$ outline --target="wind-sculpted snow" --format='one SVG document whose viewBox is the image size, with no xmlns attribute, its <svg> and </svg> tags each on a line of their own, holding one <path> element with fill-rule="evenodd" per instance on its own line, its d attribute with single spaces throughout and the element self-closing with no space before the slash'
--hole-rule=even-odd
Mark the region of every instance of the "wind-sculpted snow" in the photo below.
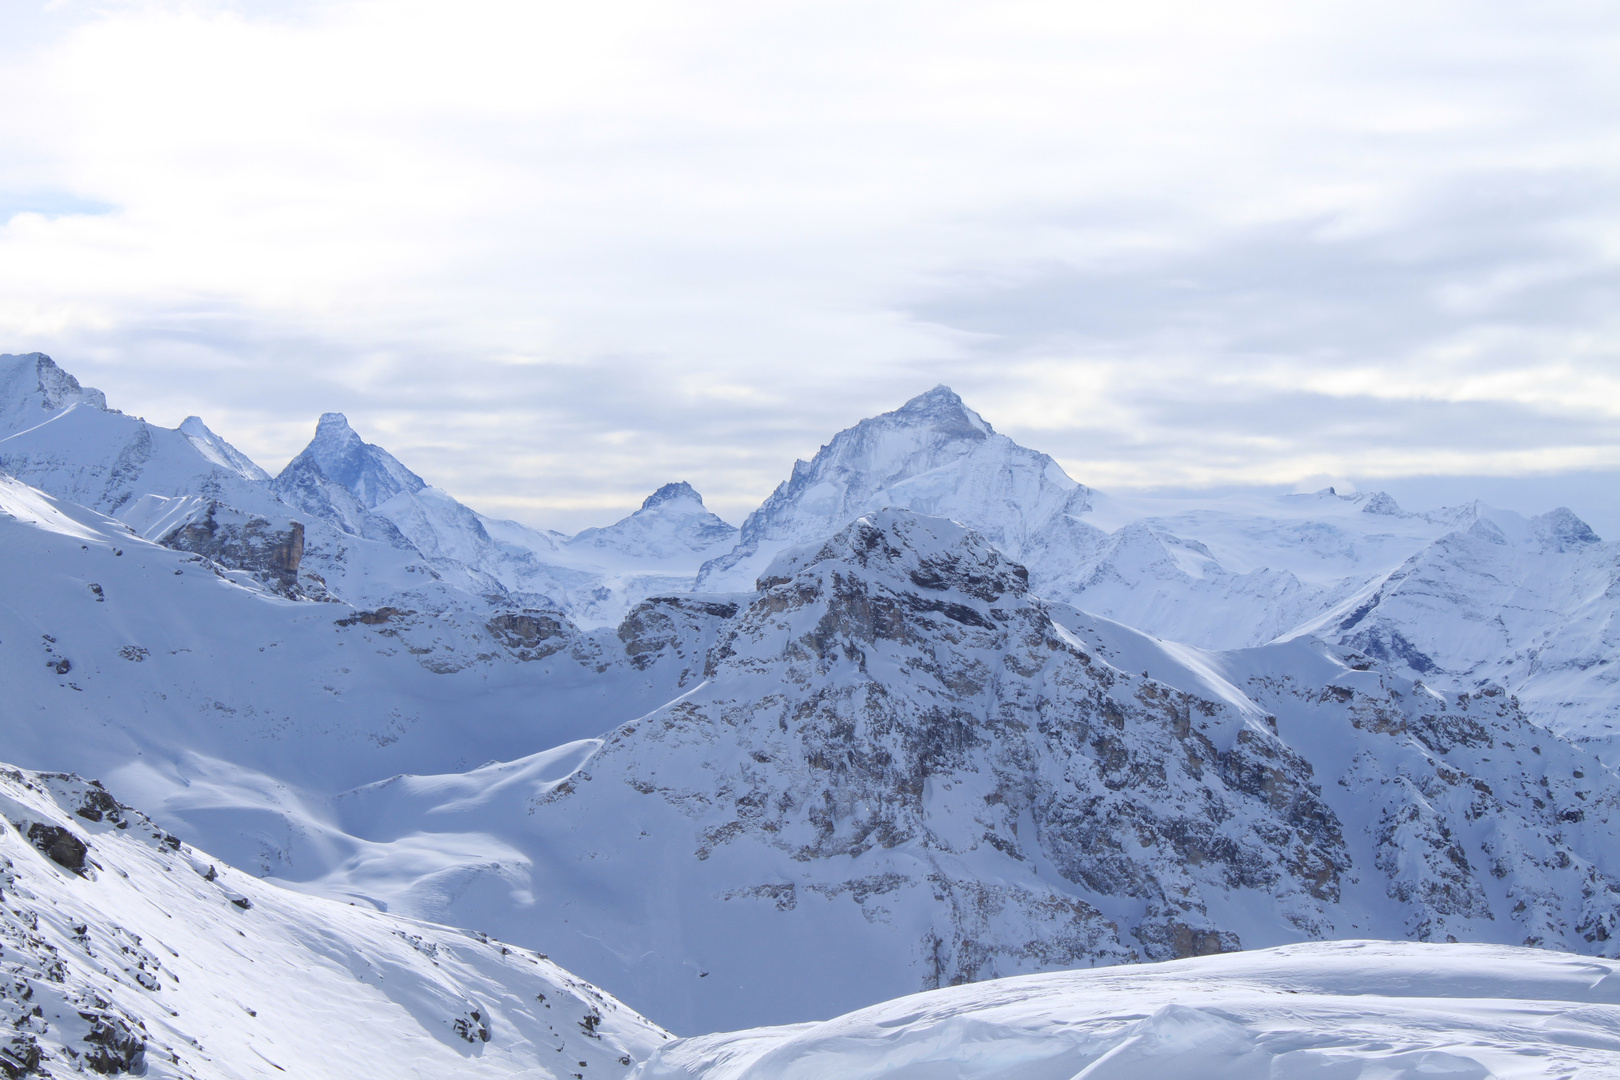
<svg viewBox="0 0 1620 1080">
<path fill-rule="evenodd" d="M 912 995 L 823 1022 L 702 1036 L 669 1043 L 632 1074 L 635 1080 L 897 1080 L 1143 1080 L 1485 1080 L 1614 1076 L 1620 1067 L 1620 973 L 1614 964 L 1575 956 L 1513 948 L 1348 941 L 1134 967 L 1021 977 Z"/>
<path fill-rule="evenodd" d="M 698 588 L 745 590 L 783 547 L 820 541 L 863 513 L 893 507 L 957 520 L 981 532 L 1012 558 L 1024 559 L 1032 548 L 1053 544 L 1054 532 L 1070 543 L 1069 532 L 1089 533 L 1070 518 L 1086 506 L 1091 492 L 1071 479 L 1048 455 L 1026 449 L 995 431 L 947 387 L 939 386 L 896 409 L 839 433 L 808 462 L 795 462 L 792 475 L 744 522 L 736 549 L 704 566 Z"/>
<path fill-rule="evenodd" d="M 0 765 L 0 1017 L 0 1076 L 127 1075 L 205 1080 L 282 1074 L 310 1079 L 616 1076 L 668 1038 L 666 1033 L 601 991 L 540 956 L 476 933 L 423 923 L 285 890 L 235 870 L 184 843 L 113 797 L 100 783 L 65 774 L 31 773 Z"/>
</svg>

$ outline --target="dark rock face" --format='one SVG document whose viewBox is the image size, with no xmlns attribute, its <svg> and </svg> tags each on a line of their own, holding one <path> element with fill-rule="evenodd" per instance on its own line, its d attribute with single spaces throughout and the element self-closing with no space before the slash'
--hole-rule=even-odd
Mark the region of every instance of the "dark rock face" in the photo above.
<svg viewBox="0 0 1620 1080">
<path fill-rule="evenodd" d="M 616 631 L 627 659 L 636 670 L 646 670 L 663 658 L 674 658 L 683 665 L 675 684 L 682 689 L 702 676 L 705 656 L 726 623 L 738 615 L 739 605 L 734 601 L 696 596 L 653 597 L 633 607 Z"/>
<path fill-rule="evenodd" d="M 273 544 L 270 549 L 268 559 L 268 569 L 285 581 L 295 582 L 304 551 L 304 526 L 299 521 L 291 521 L 285 540 Z"/>
<path fill-rule="evenodd" d="M 82 1057 L 84 1064 L 94 1072 L 106 1075 L 143 1072 L 146 1041 L 125 1018 L 109 1012 L 81 1012 L 80 1016 L 92 1026 L 83 1039 L 90 1049 Z"/>
<path fill-rule="evenodd" d="M 267 518 L 251 515 L 242 518 L 216 502 L 210 502 L 201 518 L 178 528 L 160 541 L 166 547 L 199 555 L 226 568 L 249 571 L 273 590 L 290 598 L 307 598 L 308 592 L 300 583 L 298 571 L 304 555 L 304 526 L 298 521 L 289 521 L 285 528 L 276 528 Z"/>
<path fill-rule="evenodd" d="M 523 612 L 498 614 L 488 621 L 487 628 L 494 637 L 521 659 L 541 659 L 567 648 L 579 634 L 577 628 L 559 613 L 528 610 Z"/>
<path fill-rule="evenodd" d="M 457 1035 L 469 1043 L 478 1042 L 490 1042 L 491 1034 L 487 1021 L 480 1009 L 470 1009 L 465 1015 L 457 1017 L 452 1021 L 452 1028 Z"/>
<path fill-rule="evenodd" d="M 105 819 L 115 822 L 123 821 L 123 813 L 127 808 L 118 802 L 96 782 L 92 781 L 80 804 L 74 811 L 77 816 L 93 822 L 100 822 Z"/>
<path fill-rule="evenodd" d="M 412 610 L 385 606 L 374 610 L 357 611 L 354 615 L 335 620 L 335 626 L 346 627 L 355 625 L 376 626 L 417 614 Z"/>
<path fill-rule="evenodd" d="M 76 873 L 84 874 L 89 845 L 68 830 L 59 826 L 33 822 L 29 826 L 26 836 L 35 847 L 59 865 Z"/>
</svg>

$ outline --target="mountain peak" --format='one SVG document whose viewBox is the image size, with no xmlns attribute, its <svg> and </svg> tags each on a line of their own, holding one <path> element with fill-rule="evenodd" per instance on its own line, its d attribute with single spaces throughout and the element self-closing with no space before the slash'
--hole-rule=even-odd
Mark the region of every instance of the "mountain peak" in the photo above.
<svg viewBox="0 0 1620 1080">
<path fill-rule="evenodd" d="M 209 428 L 200 417 L 188 416 L 177 429 L 204 458 L 255 483 L 264 483 L 270 480 L 269 475 L 250 459 Z"/>
<path fill-rule="evenodd" d="M 348 437 L 359 438 L 347 419 L 346 415 L 340 412 L 324 412 L 318 419 L 315 439 L 336 439 Z"/>
<path fill-rule="evenodd" d="M 61 368 L 47 354 L 35 352 L 21 355 L 0 355 L 0 430 L 33 425 L 46 418 L 40 413 L 55 413 L 75 404 L 86 404 L 101 410 L 107 410 L 105 395 L 99 390 L 82 386 L 74 376 Z"/>
<path fill-rule="evenodd" d="M 1058 519 L 1085 507 L 1090 492 L 1070 478 L 1049 456 L 1023 447 L 996 432 L 947 385 L 940 384 L 892 411 L 865 420 L 836 434 L 809 462 L 796 462 L 790 476 L 744 523 L 737 548 L 703 567 L 698 587 L 711 590 L 748 589 L 780 549 L 818 541 L 864 513 L 892 506 L 965 523 L 1016 559 L 1051 528 L 1065 528 Z"/>
<path fill-rule="evenodd" d="M 314 437 L 302 453 L 284 470 L 284 474 L 295 473 L 311 463 L 328 479 L 348 489 L 368 511 L 400 492 L 416 493 L 428 485 L 383 448 L 365 442 L 354 430 L 342 412 L 327 412 L 320 416 Z"/>
<path fill-rule="evenodd" d="M 983 437 L 994 434 L 992 427 L 978 414 L 966 405 L 962 398 L 948 386 L 942 383 L 908 401 L 898 409 L 884 415 L 912 422 L 922 422 L 956 436 Z"/>
<path fill-rule="evenodd" d="M 645 499 L 640 509 L 649 510 L 672 501 L 685 499 L 695 502 L 701 507 L 703 503 L 701 495 L 686 481 L 666 483 Z"/>
</svg>

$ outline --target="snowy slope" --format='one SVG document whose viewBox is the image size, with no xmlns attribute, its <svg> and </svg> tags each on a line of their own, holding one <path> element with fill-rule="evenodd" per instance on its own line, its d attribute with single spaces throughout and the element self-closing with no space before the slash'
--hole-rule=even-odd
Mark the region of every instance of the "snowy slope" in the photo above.
<svg viewBox="0 0 1620 1080">
<path fill-rule="evenodd" d="M 341 603 L 289 602 L 244 573 L 220 574 L 197 556 L 142 541 L 116 521 L 0 477 L 0 551 L 7 583 L 0 601 L 1 744 L 13 762 L 103 776 L 166 822 L 233 862 L 266 873 L 318 876 L 357 847 L 310 808 L 331 794 L 399 772 L 442 771 L 520 757 L 606 731 L 669 700 L 698 681 L 716 618 L 700 601 L 642 604 L 618 631 L 581 632 L 559 615 L 508 608 L 425 607 L 357 609 Z"/>
<path fill-rule="evenodd" d="M 1457 525 L 1458 513 L 1407 514 L 1383 494 L 1336 495 L 1331 489 L 1307 495 L 1230 497 L 1212 500 L 1119 498 L 1096 493 L 1082 518 L 1108 535 L 1096 548 L 1065 558 L 1057 551 L 1030 568 L 1042 593 L 1160 636 L 1208 648 L 1238 648 L 1261 644 L 1285 634 L 1360 591 Z"/>
<path fill-rule="evenodd" d="M 401 777 L 335 799 L 336 825 L 372 844 L 315 885 L 335 895 L 365 896 L 403 912 L 483 925 L 517 941 L 537 916 L 553 927 L 551 954 L 681 1031 L 793 1020 L 933 985 L 1076 965 L 1162 958 L 1347 935 L 1491 941 L 1610 953 L 1620 939 L 1620 863 L 1608 838 L 1620 806 L 1620 778 L 1582 750 L 1535 727 L 1499 689 L 1443 697 L 1354 655 L 1306 640 L 1233 653 L 1206 653 L 1033 598 L 1018 566 L 960 525 L 888 510 L 859 520 L 824 544 L 783 553 L 763 580 L 766 588 L 725 622 L 700 686 L 607 736 L 467 774 Z M 469 893 L 446 868 L 457 861 L 467 870 L 499 862 L 506 878 Z"/>
<path fill-rule="evenodd" d="M 615 1076 L 669 1037 L 610 997 L 540 956 L 468 931 L 427 924 L 284 890 L 241 873 L 180 841 L 115 799 L 99 783 L 64 774 L 27 773 L 0 765 L 0 941 L 6 966 L 0 1001 L 8 1033 L 0 1039 L 0 1071 L 8 1076 L 121 1074 L 213 1080 L 281 1075 L 338 1080 L 386 1078 Z"/>
<path fill-rule="evenodd" d="M 681 1039 L 662 1048 L 633 1074 L 639 1080 L 918 1080 L 1141 1080 L 1470 1080 L 1620 1076 L 1620 973 L 1614 964 L 1571 955 L 1502 947 L 1349 941 L 1125 968 L 1032 976 L 944 989 L 896 1000 L 823 1022 Z"/>
<path fill-rule="evenodd" d="M 1492 683 L 1508 687 L 1542 724 L 1613 753 L 1620 730 L 1620 544 L 1603 542 L 1576 516 L 1564 509 L 1529 519 L 1476 504 L 1467 527 L 1446 533 L 1367 589 L 1293 630 L 1293 634 L 1315 634 L 1345 643 L 1435 685 L 1471 687 Z"/>
</svg>

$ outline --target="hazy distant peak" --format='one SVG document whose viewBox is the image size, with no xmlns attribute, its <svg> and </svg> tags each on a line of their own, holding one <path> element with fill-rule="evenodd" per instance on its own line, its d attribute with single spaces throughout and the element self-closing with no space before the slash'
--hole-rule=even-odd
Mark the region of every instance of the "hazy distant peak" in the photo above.
<svg viewBox="0 0 1620 1080">
<path fill-rule="evenodd" d="M 674 501 L 685 500 L 696 503 L 699 507 L 703 506 L 702 496 L 686 481 L 679 481 L 665 484 L 647 497 L 639 509 L 648 510 Z"/>
<path fill-rule="evenodd" d="M 1383 491 L 1379 491 L 1372 494 L 1362 508 L 1363 513 L 1386 516 L 1397 517 L 1407 516 L 1394 498 Z"/>
</svg>

